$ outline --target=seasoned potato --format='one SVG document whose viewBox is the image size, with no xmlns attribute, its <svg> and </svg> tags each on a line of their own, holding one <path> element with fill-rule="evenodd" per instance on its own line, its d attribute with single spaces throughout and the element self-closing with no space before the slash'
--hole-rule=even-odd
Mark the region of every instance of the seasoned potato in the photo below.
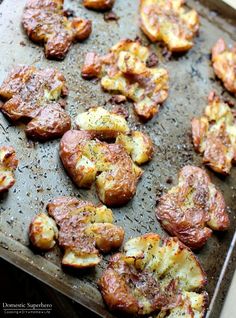
<svg viewBox="0 0 236 318">
<path fill-rule="evenodd" d="M 89 37 L 91 30 L 91 21 L 79 18 L 68 19 L 64 10 L 63 12 L 63 6 L 64 0 L 27 0 L 26 7 L 25 5 L 22 21 L 22 25 L 30 39 L 35 42 L 44 44 L 46 58 L 60 60 L 64 59 L 69 49 L 73 42 L 82 41 Z"/>
<path fill-rule="evenodd" d="M 29 236 L 30 240 L 35 247 L 42 250 L 48 250 L 54 247 L 58 238 L 58 230 L 55 221 L 44 213 L 39 213 L 41 214 L 36 215 L 34 219 L 32 221 L 29 228 Z"/>
<path fill-rule="evenodd" d="M 235 71 L 236 67 L 236 44 L 230 49 L 222 38 L 220 38 L 213 47 L 212 50 L 212 62 L 213 68 L 217 77 L 221 79 L 226 89 L 230 92 L 236 94 L 236 75 Z"/>
<path fill-rule="evenodd" d="M 163 195 L 160 200 L 156 210 L 156 215 L 161 224 L 171 235 L 176 236 L 186 245 L 193 249 L 201 248 L 206 243 L 207 239 L 211 236 L 212 230 L 223 231 L 228 229 L 229 225 L 229 220 L 223 195 L 214 185 L 205 171 L 197 167 L 191 166 L 185 166 L 180 172 L 178 185 L 170 189 L 168 193 Z"/>
<path fill-rule="evenodd" d="M 18 165 L 18 162 L 14 148 L 9 146 L 1 146 L 0 149 L 0 193 L 1 193 L 7 190 L 13 186 L 15 182 L 14 173 L 14 169 L 15 171 Z"/>
<path fill-rule="evenodd" d="M 193 292 L 183 292 L 182 296 L 182 300 L 180 304 L 176 307 L 167 311 L 163 310 L 158 314 L 156 318 L 204 318 L 208 301 L 208 297 L 207 293 L 203 292 L 201 294 Z"/>
<path fill-rule="evenodd" d="M 192 48 L 193 44 L 193 39 L 199 29 L 199 16 L 195 10 L 186 11 L 183 5 L 185 1 L 183 0 L 141 0 L 140 7 L 141 28 L 142 30 L 152 42 L 163 41 L 171 52 L 183 52 Z"/>
<path fill-rule="evenodd" d="M 168 97 L 168 74 L 165 69 L 156 67 L 152 68 L 147 67 L 146 63 L 151 53 L 147 47 L 141 45 L 139 41 L 123 40 L 111 48 L 108 55 L 101 57 L 94 53 L 88 53 L 85 59 L 84 65 L 82 69 L 82 76 L 87 79 L 94 77 L 101 77 L 101 84 L 103 89 L 112 93 L 123 95 L 134 102 L 135 111 L 140 118 L 144 120 L 149 120 L 158 112 L 159 106 Z"/>
<path fill-rule="evenodd" d="M 132 314 L 146 315 L 161 310 L 160 316 L 157 318 L 164 317 L 169 312 L 177 313 L 179 309 L 189 307 L 191 312 L 195 310 L 199 313 L 199 317 L 203 317 L 207 307 L 207 293 L 202 291 L 206 283 L 206 276 L 199 262 L 192 252 L 186 247 L 176 238 L 170 238 L 162 239 L 156 234 L 150 233 L 136 238 L 131 239 L 124 245 L 124 253 L 118 253 L 111 257 L 109 264 L 99 281 L 99 287 L 105 302 L 111 310 L 116 310 Z M 169 317 L 182 317 L 177 315 L 173 315 Z"/>
<path fill-rule="evenodd" d="M 236 161 L 236 122 L 233 111 L 230 109 L 229 105 L 220 100 L 220 98 L 213 92 L 211 92 L 208 98 L 208 104 L 205 110 L 205 115 L 199 118 L 194 118 L 192 121 L 192 129 L 193 143 L 196 151 L 203 154 L 203 162 L 215 171 L 224 175 L 229 174 L 233 163 Z"/>
<path fill-rule="evenodd" d="M 116 139 L 116 143 L 119 144 L 123 145 L 126 150 L 131 156 L 132 160 L 137 164 L 140 165 L 145 163 L 151 160 L 153 155 L 153 145 L 152 141 L 148 135 L 142 132 L 138 131 L 133 131 L 130 136 L 122 134 L 121 135 L 120 133 Z"/>
<path fill-rule="evenodd" d="M 65 252 L 62 261 L 63 265 L 79 268 L 83 268 L 92 267 L 98 264 L 101 260 L 101 256 L 99 255 L 99 251 L 106 253 L 121 246 L 124 236 L 124 230 L 117 226 L 113 225 L 113 215 L 111 210 L 102 205 L 98 205 L 96 206 L 90 202 L 83 201 L 70 197 L 60 197 L 55 199 L 47 205 L 48 214 L 53 217 L 59 227 L 59 244 Z"/>
<path fill-rule="evenodd" d="M 61 98 L 67 96 L 68 93 L 66 85 L 66 81 L 63 75 L 57 71 L 52 69 L 38 69 L 33 66 L 18 66 L 12 70 L 12 71 L 4 81 L 0 88 L 0 96 L 4 103 L 0 107 L 1 111 L 10 119 L 14 122 L 21 120 L 27 120 L 26 133 L 28 137 L 40 140 L 46 140 L 62 136 L 66 131 L 70 129 L 71 123 L 70 116 L 64 111 L 65 101 Z"/>
<path fill-rule="evenodd" d="M 123 116 L 108 111 L 102 107 L 98 107 L 96 108 L 91 108 L 86 112 L 81 113 L 77 115 L 75 122 L 76 122 L 77 128 L 91 132 L 95 136 L 100 139 L 104 140 L 116 138 L 119 133 L 125 133 L 123 134 L 129 133 L 129 129 L 128 124 Z"/>
<path fill-rule="evenodd" d="M 113 7 L 115 0 L 83 0 L 83 4 L 86 8 L 99 11 L 104 11 L 109 10 Z"/>
<path fill-rule="evenodd" d="M 136 191 L 136 187 L 138 180 L 142 174 L 142 170 L 137 166 L 133 162 L 128 154 L 122 146 L 117 144 L 110 144 L 94 139 L 92 134 L 86 131 L 69 130 L 63 137 L 60 143 L 60 156 L 64 166 L 72 179 L 78 187 L 86 188 L 90 188 L 93 182 L 96 181 L 97 190 L 100 200 L 107 205 L 110 206 L 122 205 L 128 202 L 134 195 Z"/>
</svg>

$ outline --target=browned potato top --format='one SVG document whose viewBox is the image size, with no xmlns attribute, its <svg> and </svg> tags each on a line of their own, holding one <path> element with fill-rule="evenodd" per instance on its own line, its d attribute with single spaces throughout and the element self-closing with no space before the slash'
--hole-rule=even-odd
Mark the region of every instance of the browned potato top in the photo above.
<svg viewBox="0 0 236 318">
<path fill-rule="evenodd" d="M 125 96 L 134 102 L 135 111 L 142 120 L 149 120 L 158 112 L 159 106 L 168 97 L 168 74 L 165 69 L 155 67 L 149 68 L 146 64 L 151 53 L 147 47 L 141 45 L 141 44 L 138 40 L 134 41 L 126 39 L 121 41 L 110 49 L 110 53 L 106 56 L 100 57 L 95 53 L 88 53 L 85 59 L 84 65 L 82 69 L 82 76 L 87 79 L 95 77 L 101 77 L 101 84 L 103 89 L 112 93 L 124 95 Z"/>
<path fill-rule="evenodd" d="M 27 135 L 32 138 L 45 140 L 62 136 L 70 127 L 71 123 L 69 115 L 67 115 L 63 108 L 65 107 L 65 102 L 61 97 L 67 96 L 68 92 L 66 85 L 66 81 L 63 75 L 54 69 L 38 69 L 33 66 L 19 66 L 14 68 L 2 84 L 0 88 L 0 96 L 4 103 L 4 104 L 0 106 L 1 111 L 14 122 L 21 119 L 29 121 L 26 130 Z"/>
<path fill-rule="evenodd" d="M 199 17 L 196 11 L 194 10 L 187 11 L 183 6 L 186 0 L 141 0 L 140 7 L 141 28 L 152 42 L 163 41 L 171 52 L 182 52 L 191 49 L 193 45 L 193 39 L 199 28 Z"/>
<path fill-rule="evenodd" d="M 59 60 L 64 59 L 72 43 L 85 40 L 91 34 L 91 21 L 79 18 L 68 19 L 64 10 L 63 12 L 63 6 L 64 0 L 28 0 L 25 7 L 22 20 L 23 27 L 31 40 L 38 43 L 43 43 L 45 48 L 45 54 L 46 58 Z"/>
<path fill-rule="evenodd" d="M 164 229 L 168 231 L 172 236 L 176 236 L 186 245 L 193 249 L 201 248 L 206 243 L 207 239 L 211 236 L 212 230 L 223 231 L 228 229 L 229 225 L 229 220 L 223 195 L 214 185 L 205 171 L 197 167 L 191 166 L 185 166 L 180 172 L 178 185 L 174 187 L 167 193 L 162 196 L 156 210 L 156 215 Z"/>
<path fill-rule="evenodd" d="M 0 149 L 0 193 L 1 193 L 7 190 L 13 186 L 15 182 L 14 174 L 13 173 L 16 169 L 18 165 L 18 162 L 14 148 L 9 146 L 1 146 Z"/>
<path fill-rule="evenodd" d="M 208 104 L 205 110 L 204 116 L 192 119 L 192 129 L 193 143 L 196 150 L 197 151 L 203 154 L 203 162 L 215 171 L 224 175 L 229 174 L 233 163 L 236 161 L 236 125 L 235 112 L 213 92 L 210 92 L 208 99 Z"/>
<path fill-rule="evenodd" d="M 53 217 L 59 227 L 59 244 L 65 251 L 62 262 L 63 265 L 79 268 L 84 268 L 94 266 L 100 262 L 101 258 L 99 254 L 99 251 L 106 253 L 121 246 L 124 236 L 124 230 L 117 226 L 113 225 L 113 215 L 111 210 L 102 205 L 98 205 L 96 206 L 90 202 L 82 201 L 72 197 L 60 197 L 55 199 L 47 205 L 48 214 Z"/>
<path fill-rule="evenodd" d="M 118 144 L 110 144 L 94 139 L 93 134 L 86 131 L 69 130 L 63 137 L 60 143 L 60 156 L 65 168 L 77 186 L 89 189 L 95 180 L 99 197 L 102 202 L 109 206 L 123 205 L 129 201 L 134 195 L 136 191 L 136 187 L 138 180 L 142 174 L 142 170 L 137 166 L 133 162 L 123 146 Z"/>
<path fill-rule="evenodd" d="M 131 314 L 150 314 L 159 310 L 161 311 L 158 317 L 166 317 L 170 312 L 172 317 L 178 318 L 185 317 L 194 318 L 195 316 L 176 315 L 181 309 L 183 313 L 194 312 L 198 313 L 198 317 L 203 318 L 206 311 L 208 298 L 207 293 L 201 291 L 204 287 L 206 283 L 206 276 L 199 262 L 192 252 L 176 238 L 170 238 L 162 239 L 156 234 L 150 233 L 136 238 L 131 239 L 124 245 L 124 253 L 118 253 L 111 257 L 109 264 L 99 281 L 99 285 L 103 298 L 105 302 L 111 310 L 121 311 Z"/>
<path fill-rule="evenodd" d="M 83 0 L 83 4 L 86 8 L 99 11 L 103 11 L 110 10 L 113 6 L 115 2 L 115 0 Z"/>
<path fill-rule="evenodd" d="M 215 73 L 223 82 L 224 85 L 226 89 L 232 93 L 236 94 L 236 44 L 230 49 L 222 38 L 220 38 L 213 47 L 212 50 L 212 62 Z"/>
</svg>

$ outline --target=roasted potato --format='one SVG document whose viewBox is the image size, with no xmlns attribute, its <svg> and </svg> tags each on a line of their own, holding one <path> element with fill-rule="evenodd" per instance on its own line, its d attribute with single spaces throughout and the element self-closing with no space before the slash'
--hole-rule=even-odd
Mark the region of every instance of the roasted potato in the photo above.
<svg viewBox="0 0 236 318">
<path fill-rule="evenodd" d="M 159 318 L 170 312 L 176 313 L 179 308 L 188 306 L 191 311 L 195 310 L 199 313 L 199 317 L 203 317 L 207 307 L 207 293 L 202 291 L 207 282 L 206 275 L 194 254 L 176 238 L 170 238 L 162 239 L 156 234 L 150 233 L 136 238 L 131 239 L 124 245 L 124 253 L 119 253 L 112 256 L 108 266 L 102 275 L 98 284 L 105 302 L 110 309 L 136 315 L 148 315 L 159 310 L 161 311 Z M 169 317 L 184 317 L 179 315 L 173 315 Z"/>
<path fill-rule="evenodd" d="M 212 63 L 214 71 L 217 77 L 221 79 L 226 89 L 230 92 L 236 94 L 236 71 L 235 73 L 236 65 L 236 44 L 230 49 L 222 38 L 220 38 L 213 47 L 212 50 Z"/>
<path fill-rule="evenodd" d="M 15 171 L 18 165 L 18 162 L 14 148 L 9 146 L 1 146 L 0 149 L 0 193 L 7 191 L 10 188 L 14 185 L 15 181 L 14 174 L 14 169 Z"/>
<path fill-rule="evenodd" d="M 29 237 L 32 244 L 37 248 L 43 250 L 49 250 L 53 248 L 56 243 L 56 241 L 58 238 L 58 230 L 55 221 L 44 213 L 39 213 L 41 214 L 36 215 L 32 221 L 29 228 Z"/>
<path fill-rule="evenodd" d="M 213 170 L 224 175 L 229 174 L 233 163 L 236 163 L 236 122 L 233 111 L 230 109 L 229 105 L 222 101 L 220 99 L 214 92 L 210 92 L 208 99 L 208 104 L 205 110 L 205 115 L 199 118 L 194 118 L 192 121 L 192 131 L 193 143 L 196 151 L 203 154 L 203 162 Z"/>
<path fill-rule="evenodd" d="M 23 13 L 22 24 L 29 38 L 34 42 L 44 44 L 45 52 L 45 57 L 49 59 L 55 59 L 60 60 L 64 59 L 69 49 L 73 42 L 82 41 L 89 37 L 92 29 L 91 21 L 75 17 L 77 18 L 68 19 L 64 10 L 63 12 L 63 6 L 64 0 L 27 0 L 27 2 Z"/>
<path fill-rule="evenodd" d="M 156 216 L 165 230 L 167 230 L 172 236 L 176 236 L 186 245 L 193 249 L 201 248 L 212 234 L 212 230 L 221 231 L 227 230 L 229 226 L 229 220 L 223 195 L 214 185 L 205 171 L 197 167 L 191 166 L 185 166 L 180 172 L 178 185 L 174 187 L 161 197 L 156 210 Z"/>
<path fill-rule="evenodd" d="M 112 112 L 108 111 L 102 107 L 98 107 L 96 108 L 91 108 L 86 112 L 78 114 L 75 120 L 76 125 L 78 129 L 84 130 L 90 132 L 99 139 L 106 140 L 116 138 L 119 133 L 123 133 L 126 134 L 130 132 L 127 122 L 123 116 Z"/>
<path fill-rule="evenodd" d="M 113 6 L 115 2 L 115 0 L 83 0 L 83 4 L 86 8 L 98 11 L 103 11 L 110 10 Z"/>
<path fill-rule="evenodd" d="M 94 139 L 91 133 L 85 131 L 69 130 L 63 137 L 60 143 L 60 157 L 65 168 L 76 185 L 83 188 L 90 188 L 93 182 L 96 181 L 98 196 L 103 203 L 109 206 L 113 206 L 122 205 L 128 202 L 134 195 L 136 191 L 136 187 L 138 180 L 142 174 L 142 170 L 134 164 L 130 157 L 122 146 L 117 144 L 110 144 Z"/>
<path fill-rule="evenodd" d="M 18 66 L 12 70 L 12 71 L 4 81 L 0 88 L 0 98 L 5 102 L 0 107 L 1 111 L 11 120 L 14 122 L 21 120 L 28 121 L 28 125 L 26 127 L 26 133 L 29 137 L 40 140 L 45 140 L 62 136 L 66 131 L 70 129 L 71 123 L 70 116 L 64 111 L 65 101 L 61 98 L 67 96 L 68 93 L 66 85 L 66 81 L 63 75 L 57 71 L 52 69 L 38 69 L 33 66 Z"/>
<path fill-rule="evenodd" d="M 199 16 L 195 10 L 186 11 L 183 5 L 185 1 L 183 0 L 141 0 L 140 5 L 141 28 L 142 30 L 152 42 L 163 41 L 171 52 L 183 52 L 192 48 L 193 44 L 193 39 L 199 29 Z"/>
<path fill-rule="evenodd" d="M 180 304 L 176 307 L 167 311 L 163 310 L 158 314 L 156 318 L 204 318 L 205 316 L 207 306 L 208 302 L 208 297 L 207 293 L 202 292 L 201 294 L 193 292 L 183 292 L 182 296 L 182 300 Z"/>
<path fill-rule="evenodd" d="M 82 69 L 82 76 L 87 79 L 95 77 L 101 78 L 101 84 L 103 89 L 112 93 L 121 94 L 133 101 L 136 113 L 143 120 L 149 120 L 158 112 L 159 106 L 168 96 L 168 74 L 166 70 L 162 68 L 150 68 L 145 65 L 151 53 L 147 47 L 141 45 L 139 41 L 123 40 L 111 48 L 108 55 L 100 57 L 95 53 L 88 53 L 85 59 L 84 65 Z"/>
<path fill-rule="evenodd" d="M 98 205 L 96 206 L 90 202 L 83 201 L 70 197 L 60 197 L 55 199 L 47 205 L 48 214 L 53 217 L 59 227 L 59 245 L 64 249 L 65 253 L 62 260 L 63 265 L 79 268 L 83 268 L 92 267 L 98 264 L 101 260 L 101 256 L 99 255 L 99 251 L 106 253 L 121 246 L 124 236 L 124 230 L 117 226 L 113 225 L 113 215 L 111 210 L 102 205 Z"/>
</svg>

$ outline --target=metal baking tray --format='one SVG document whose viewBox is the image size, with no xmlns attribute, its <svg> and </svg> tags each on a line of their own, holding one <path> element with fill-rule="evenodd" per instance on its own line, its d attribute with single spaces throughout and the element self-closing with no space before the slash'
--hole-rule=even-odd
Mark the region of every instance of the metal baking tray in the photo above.
<svg viewBox="0 0 236 318">
<path fill-rule="evenodd" d="M 154 211 L 157 197 L 177 182 L 177 175 L 180 168 L 187 164 L 202 166 L 202 158 L 194 152 L 190 136 L 190 121 L 192 117 L 201 115 L 206 104 L 208 93 L 213 89 L 224 96 L 233 99 L 224 89 L 220 82 L 216 80 L 210 63 L 210 49 L 218 38 L 223 37 L 229 44 L 236 40 L 235 19 L 236 15 L 234 10 L 220 1 L 188 1 L 188 6 L 196 9 L 201 17 L 200 33 L 195 42 L 195 46 L 186 54 L 168 58 L 161 54 L 163 48 L 155 49 L 160 45 L 151 45 L 153 50 L 157 50 L 160 60 L 159 64 L 170 71 L 170 95 L 157 116 L 145 125 L 139 123 L 134 115 L 131 103 L 126 104 L 130 112 L 129 122 L 133 126 L 149 133 L 156 144 L 155 158 L 144 167 L 145 173 L 138 185 L 136 197 L 123 208 L 113 209 L 117 224 L 122 225 L 126 233 L 125 239 L 152 231 L 166 236 L 155 217 Z M 40 211 L 45 211 L 45 206 L 52 198 L 62 195 L 74 196 L 94 202 L 99 202 L 94 188 L 88 191 L 77 189 L 65 172 L 58 156 L 58 140 L 44 143 L 32 143 L 26 139 L 22 125 L 14 126 L 0 113 L 0 144 L 9 144 L 15 146 L 20 162 L 16 175 L 16 184 L 11 190 L 0 197 L 0 253 L 2 257 L 103 317 L 114 317 L 104 306 L 96 283 L 107 263 L 109 255 L 105 257 L 101 264 L 94 269 L 82 271 L 74 271 L 62 269 L 60 264 L 61 254 L 59 248 L 44 254 L 37 254 L 30 249 L 27 233 L 29 224 L 33 216 Z M 150 44 L 138 28 L 138 0 L 117 0 L 114 9 L 120 19 L 116 22 L 105 22 L 103 14 L 86 10 L 79 1 L 65 1 L 65 7 L 74 10 L 76 14 L 93 20 L 93 33 L 87 41 L 73 45 L 65 60 L 61 62 L 46 60 L 42 48 L 29 41 L 21 27 L 21 15 L 26 0 L 3 0 L 0 6 L 0 83 L 4 79 L 8 71 L 16 64 L 34 64 L 41 67 L 55 67 L 61 70 L 67 78 L 69 88 L 68 111 L 73 118 L 79 112 L 92 106 L 103 105 L 110 108 L 109 100 L 110 95 L 101 91 L 100 84 L 96 81 L 86 81 L 80 78 L 80 69 L 87 51 L 96 51 L 102 54 L 107 52 L 109 48 L 123 38 L 140 36 L 145 44 Z M 231 228 L 225 233 L 214 233 L 204 248 L 200 250 L 197 254 L 207 273 L 209 281 L 207 287 L 211 300 L 208 317 L 215 318 L 219 317 L 224 297 L 227 291 L 236 263 L 235 246 L 236 212 L 236 168 L 233 168 L 229 177 L 221 177 L 209 171 L 214 183 L 222 190 L 227 204 L 231 221 Z M 213 3 L 221 15 L 209 8 Z M 173 180 L 173 184 L 168 184 L 170 176 Z"/>
</svg>

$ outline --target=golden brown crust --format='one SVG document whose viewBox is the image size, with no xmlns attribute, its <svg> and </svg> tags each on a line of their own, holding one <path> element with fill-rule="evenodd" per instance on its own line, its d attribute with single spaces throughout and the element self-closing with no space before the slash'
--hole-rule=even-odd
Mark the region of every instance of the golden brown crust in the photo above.
<svg viewBox="0 0 236 318">
<path fill-rule="evenodd" d="M 29 38 L 35 42 L 44 44 L 46 58 L 59 60 L 64 59 L 69 49 L 73 42 L 82 41 L 86 39 L 91 34 L 91 21 L 79 18 L 68 19 L 63 9 L 64 0 L 28 0 L 25 7 L 22 20 L 23 26 Z"/>
<path fill-rule="evenodd" d="M 116 94 L 120 94 L 123 95 L 134 102 L 134 107 L 137 114 L 142 120 L 149 120 L 158 112 L 159 104 L 164 102 L 168 95 L 168 72 L 164 69 L 155 67 L 150 69 L 146 64 L 151 53 L 147 47 L 142 46 L 138 40 L 134 41 L 127 39 L 121 41 L 111 48 L 108 55 L 100 57 L 95 53 L 90 53 L 86 56 L 84 65 L 82 69 L 82 76 L 87 79 L 100 76 L 102 88 L 106 91 Z"/>
<path fill-rule="evenodd" d="M 98 11 L 103 11 L 110 10 L 113 6 L 115 2 L 115 0 L 83 0 L 83 4 L 86 8 Z"/>
<path fill-rule="evenodd" d="M 58 230 L 56 224 L 53 219 L 49 217 L 45 214 L 44 213 L 40 213 L 34 217 L 30 224 L 29 229 L 29 237 L 31 242 L 37 249 L 44 250 L 49 250 L 53 248 L 56 243 L 56 241 L 58 238 Z"/>
<path fill-rule="evenodd" d="M 132 159 L 136 164 L 140 165 L 145 163 L 151 160 L 153 156 L 154 150 L 154 146 L 152 141 L 150 137 L 145 133 L 138 131 L 132 131 L 130 136 L 125 135 L 123 134 L 119 134 L 116 139 L 116 143 L 119 144 L 123 145 L 123 146 L 130 155 Z"/>
<path fill-rule="evenodd" d="M 131 314 L 150 314 L 159 310 L 168 311 L 178 307 L 183 304 L 187 303 L 192 310 L 192 306 L 189 303 L 186 295 L 191 296 L 199 297 L 199 312 L 204 315 L 207 305 L 205 292 L 197 293 L 203 289 L 206 283 L 206 276 L 199 262 L 192 252 L 179 241 L 175 238 L 162 239 L 156 234 L 150 233 L 130 240 L 125 244 L 124 253 L 119 253 L 112 256 L 110 260 L 107 268 L 103 273 L 98 284 L 105 302 L 111 310 L 120 311 Z"/>
<path fill-rule="evenodd" d="M 120 247 L 123 241 L 124 235 L 124 231 L 123 229 L 112 224 L 113 222 L 113 216 L 111 210 L 102 205 L 98 205 L 96 206 L 90 202 L 82 201 L 72 197 L 60 197 L 55 199 L 47 205 L 48 214 L 53 217 L 59 227 L 59 245 L 66 251 L 62 261 L 64 265 L 80 268 L 91 267 L 100 262 L 101 258 L 99 252 L 107 253 Z"/>
<path fill-rule="evenodd" d="M 14 122 L 20 120 L 26 120 L 29 122 L 26 128 L 26 132 L 29 137 L 41 140 L 45 140 L 62 136 L 66 131 L 70 129 L 71 123 L 70 118 L 64 110 L 65 102 L 62 98 L 68 95 L 66 84 L 66 81 L 63 75 L 57 71 L 52 69 L 38 69 L 33 66 L 19 66 L 14 68 L 2 84 L 0 88 L 0 97 L 4 102 L 0 107 L 1 111 L 10 119 Z"/>
<path fill-rule="evenodd" d="M 69 130 L 63 137 L 60 143 L 60 156 L 64 166 L 70 176 L 77 186 L 85 188 L 89 188 L 95 180 L 99 197 L 102 202 L 109 206 L 123 205 L 129 201 L 134 195 L 136 191 L 136 187 L 138 180 L 142 173 L 141 169 L 134 165 L 131 159 L 125 150 L 121 145 L 109 144 L 94 139 L 91 133 L 84 131 Z"/>
<path fill-rule="evenodd" d="M 232 166 L 236 159 L 236 122 L 233 111 L 230 109 L 229 105 L 220 100 L 220 99 L 214 92 L 210 92 L 208 100 L 208 104 L 205 110 L 205 115 L 199 118 L 194 118 L 192 121 L 192 129 L 193 143 L 196 151 L 203 154 L 203 162 L 215 171 L 224 175 L 229 174 Z"/>
<path fill-rule="evenodd" d="M 164 229 L 168 231 L 172 236 L 176 236 L 186 245 L 193 249 L 197 249 L 202 247 L 210 236 L 213 230 L 223 231 L 228 229 L 229 225 L 229 220 L 224 199 L 222 193 L 212 184 L 210 179 L 206 172 L 198 167 L 190 166 L 186 166 L 180 171 L 179 178 L 179 184 L 171 189 L 168 193 L 163 195 L 160 200 L 156 210 L 156 215 Z"/>
<path fill-rule="evenodd" d="M 212 63 L 214 71 L 217 76 L 217 77 L 221 79 L 226 89 L 232 93 L 236 94 L 236 71 L 235 73 L 236 65 L 236 44 L 230 49 L 226 44 L 224 40 L 225 39 L 220 38 L 215 44 L 212 49 Z"/>
<path fill-rule="evenodd" d="M 193 39 L 199 29 L 199 16 L 195 10 L 186 11 L 183 5 L 185 1 L 183 0 L 141 0 L 140 5 L 141 28 L 142 30 L 152 42 L 163 41 L 167 45 L 169 50 L 173 52 L 183 52 L 192 48 L 193 44 Z"/>
<path fill-rule="evenodd" d="M 13 186 L 15 182 L 14 171 L 17 167 L 18 166 L 18 162 L 14 148 L 9 146 L 1 146 L 0 149 L 0 193 L 7 191 L 7 190 Z"/>
<path fill-rule="evenodd" d="M 79 129 L 84 131 L 84 130 L 90 133 L 95 137 L 101 140 L 111 140 L 117 137 L 119 133 L 127 134 L 130 131 L 126 119 L 121 115 L 111 111 L 109 111 L 102 107 L 93 107 L 95 108 L 90 108 L 87 112 L 83 112 L 78 114 L 75 120 L 76 126 Z"/>
</svg>

